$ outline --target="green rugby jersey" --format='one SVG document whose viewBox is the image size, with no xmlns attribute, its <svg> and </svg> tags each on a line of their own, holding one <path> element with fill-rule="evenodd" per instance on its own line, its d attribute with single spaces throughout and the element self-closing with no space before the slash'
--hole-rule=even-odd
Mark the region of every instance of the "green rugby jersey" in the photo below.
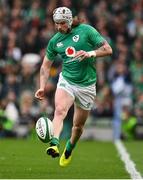
<svg viewBox="0 0 143 180">
<path fill-rule="evenodd" d="M 79 85 L 80 86 L 87 86 L 92 84 L 96 82 L 96 70 L 94 65 L 95 59 L 96 58 L 87 58 L 80 62 L 79 60 L 71 60 L 74 56 L 75 52 L 80 50 L 89 51 L 94 50 L 100 47 L 104 40 L 104 39 L 99 33 L 96 29 L 89 25 L 83 24 L 81 24 L 76 27 L 73 28 L 70 33 L 64 34 L 63 34 L 59 32 L 54 35 L 50 40 L 47 47 L 46 51 L 46 55 L 49 60 L 53 61 L 55 57 L 57 54 L 61 55 L 62 61 L 63 61 L 62 68 L 62 74 L 65 79 L 70 83 Z"/>
</svg>

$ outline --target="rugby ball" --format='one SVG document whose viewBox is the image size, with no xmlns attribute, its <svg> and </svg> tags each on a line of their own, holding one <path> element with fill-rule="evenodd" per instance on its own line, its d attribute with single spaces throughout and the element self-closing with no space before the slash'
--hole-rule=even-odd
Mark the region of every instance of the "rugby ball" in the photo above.
<svg viewBox="0 0 143 180">
<path fill-rule="evenodd" d="M 36 123 L 36 127 L 35 127 L 38 138 L 43 142 L 46 143 L 50 141 L 53 135 L 53 125 L 51 120 L 46 117 L 41 117 L 41 119 L 40 117 Z"/>
</svg>

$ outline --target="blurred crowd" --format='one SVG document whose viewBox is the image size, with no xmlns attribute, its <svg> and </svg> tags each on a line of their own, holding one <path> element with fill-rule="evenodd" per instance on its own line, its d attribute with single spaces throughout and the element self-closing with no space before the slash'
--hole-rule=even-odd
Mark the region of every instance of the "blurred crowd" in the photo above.
<svg viewBox="0 0 143 180">
<path fill-rule="evenodd" d="M 55 8 L 61 6 L 66 6 L 72 10 L 74 18 L 78 18 L 81 23 L 88 23 L 98 30 L 110 44 L 113 49 L 113 53 L 112 57 L 101 58 L 97 60 L 96 64 L 98 80 L 97 85 L 97 96 L 94 107 L 91 112 L 91 116 L 95 117 L 95 120 L 99 118 L 106 117 L 111 118 L 113 123 L 114 136 L 115 140 L 121 137 L 130 139 L 135 137 L 142 138 L 143 136 L 143 60 L 143 0 L 132 0 L 128 1 L 122 0 L 77 0 L 27 0 L 1 0 L 0 3 L 0 136 L 14 136 L 25 137 L 32 133 L 36 121 L 40 116 L 45 115 L 52 118 L 54 109 L 54 104 L 53 99 L 59 72 L 61 69 L 61 59 L 58 57 L 51 69 L 49 80 L 46 87 L 46 99 L 40 103 L 34 98 L 34 94 L 39 85 L 39 71 L 42 60 L 45 54 L 45 49 L 49 40 L 55 34 L 55 29 L 52 17 L 52 13 Z"/>
</svg>

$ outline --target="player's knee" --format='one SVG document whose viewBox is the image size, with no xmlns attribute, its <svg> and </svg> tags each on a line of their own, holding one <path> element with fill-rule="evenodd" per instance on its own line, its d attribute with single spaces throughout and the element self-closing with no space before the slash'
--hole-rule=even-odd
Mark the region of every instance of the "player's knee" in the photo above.
<svg viewBox="0 0 143 180">
<path fill-rule="evenodd" d="M 65 116 L 67 112 L 67 109 L 64 107 L 60 106 L 56 106 L 55 110 L 55 114 L 58 116 Z"/>
</svg>

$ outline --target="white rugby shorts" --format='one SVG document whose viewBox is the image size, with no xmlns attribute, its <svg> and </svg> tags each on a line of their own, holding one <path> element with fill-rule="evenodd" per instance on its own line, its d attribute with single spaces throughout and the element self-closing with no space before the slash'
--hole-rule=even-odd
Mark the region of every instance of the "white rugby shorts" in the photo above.
<svg viewBox="0 0 143 180">
<path fill-rule="evenodd" d="M 60 74 L 57 86 L 57 88 L 59 88 L 63 89 L 67 92 L 74 98 L 75 102 L 76 105 L 81 107 L 83 109 L 87 110 L 91 110 L 92 107 L 94 103 L 96 94 L 96 85 L 95 83 L 91 85 L 84 87 L 79 86 L 71 84 L 63 77 L 61 73 Z"/>
</svg>

